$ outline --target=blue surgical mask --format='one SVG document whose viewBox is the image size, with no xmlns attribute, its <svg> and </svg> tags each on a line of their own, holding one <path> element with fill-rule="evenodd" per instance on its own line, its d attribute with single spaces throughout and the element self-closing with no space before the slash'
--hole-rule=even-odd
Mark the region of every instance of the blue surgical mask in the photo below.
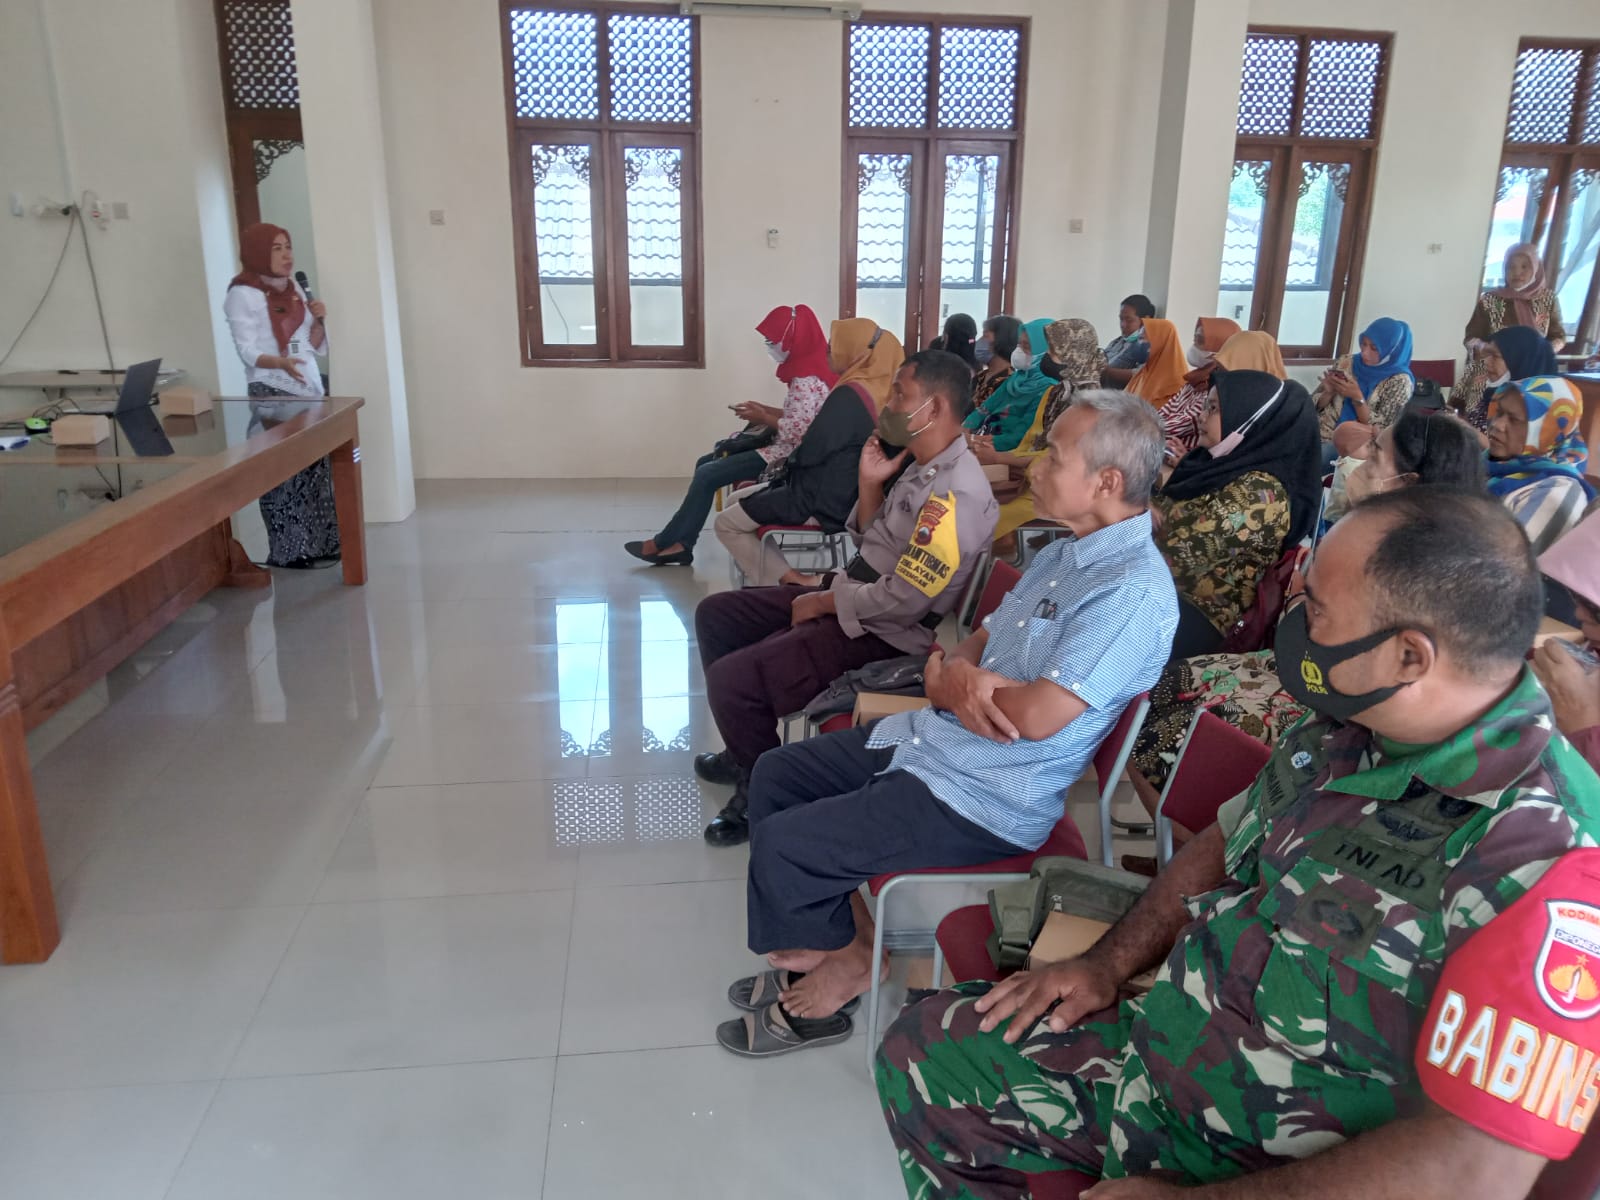
<svg viewBox="0 0 1600 1200">
<path fill-rule="evenodd" d="M 980 339 L 974 345 L 975 359 L 980 366 L 987 366 L 994 357 L 994 350 L 992 344 L 986 339 Z"/>
</svg>

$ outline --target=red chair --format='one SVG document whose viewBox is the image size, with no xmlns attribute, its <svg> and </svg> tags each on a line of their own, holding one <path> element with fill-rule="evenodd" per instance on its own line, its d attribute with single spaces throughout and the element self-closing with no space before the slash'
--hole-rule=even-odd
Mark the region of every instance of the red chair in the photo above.
<svg viewBox="0 0 1600 1200">
<path fill-rule="evenodd" d="M 1454 387 L 1457 363 L 1453 358 L 1442 360 L 1413 360 L 1409 366 L 1414 379 L 1432 381 L 1442 390 Z"/>
<path fill-rule="evenodd" d="M 1175 765 L 1163 790 L 1156 814 L 1157 854 L 1161 864 L 1170 861 L 1173 853 L 1172 828 L 1175 823 L 1194 833 L 1213 825 L 1222 805 L 1248 788 L 1268 761 L 1272 749 L 1204 708 L 1198 709 L 1186 734 Z"/>
<path fill-rule="evenodd" d="M 1033 851 L 969 867 L 941 868 L 879 875 L 868 882 L 869 895 L 875 899 L 874 918 L 873 972 L 866 1013 L 868 1067 L 870 1072 L 877 1042 L 881 981 L 876 965 L 882 962 L 885 933 L 885 913 L 889 893 L 904 884 L 941 884 L 993 886 L 1026 877 L 1037 857 L 1087 858 L 1086 846 L 1073 818 L 1066 811 L 1066 795 L 1062 795 L 1063 814 L 1044 844 Z M 1102 825 L 1107 820 L 1109 794 L 1113 792 L 1149 706 L 1149 694 L 1140 694 L 1127 707 L 1091 758 L 1101 782 Z"/>
</svg>

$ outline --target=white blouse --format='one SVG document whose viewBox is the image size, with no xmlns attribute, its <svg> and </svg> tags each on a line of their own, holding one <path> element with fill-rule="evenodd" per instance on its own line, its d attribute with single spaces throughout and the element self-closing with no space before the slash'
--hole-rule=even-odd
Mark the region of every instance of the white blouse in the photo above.
<svg viewBox="0 0 1600 1200">
<path fill-rule="evenodd" d="M 280 348 L 272 326 L 265 293 L 252 286 L 239 285 L 229 288 L 224 303 L 224 312 L 238 352 L 245 366 L 247 383 L 260 383 L 292 395 L 321 396 L 323 391 L 316 350 L 311 346 L 310 335 L 314 321 L 308 306 L 302 322 L 291 338 L 287 354 Z M 284 370 L 263 368 L 255 364 L 261 355 L 290 357 L 296 360 L 305 382 L 298 382 Z M 289 283 L 305 300 L 304 293 L 292 279 Z M 327 343 L 325 339 L 320 353 L 326 355 Z"/>
</svg>

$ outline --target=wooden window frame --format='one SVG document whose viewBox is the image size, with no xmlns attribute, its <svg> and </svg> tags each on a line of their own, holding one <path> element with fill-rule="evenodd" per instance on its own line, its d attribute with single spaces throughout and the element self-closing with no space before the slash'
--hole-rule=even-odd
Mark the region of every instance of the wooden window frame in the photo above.
<svg viewBox="0 0 1600 1200">
<path fill-rule="evenodd" d="M 1519 40 L 1517 59 L 1527 50 L 1577 50 L 1583 55 L 1565 142 L 1512 142 L 1509 137 L 1516 86 L 1508 99 L 1506 131 L 1496 175 L 1496 197 L 1501 173 L 1508 168 L 1535 167 L 1548 170 L 1544 192 L 1531 241 L 1544 243 L 1543 263 L 1547 279 L 1554 280 L 1559 273 L 1561 252 L 1571 211 L 1573 175 L 1580 170 L 1600 170 L 1600 143 L 1583 143 L 1582 123 L 1594 88 L 1600 85 L 1600 39 L 1574 39 L 1526 37 Z M 1580 347 L 1600 344 L 1600 246 L 1596 246 L 1596 263 L 1581 312 L 1561 314 L 1570 343 Z"/>
<path fill-rule="evenodd" d="M 1349 351 L 1354 337 L 1388 83 L 1393 61 L 1393 32 L 1382 31 L 1251 24 L 1246 35 L 1298 39 L 1299 45 L 1289 132 L 1281 135 L 1236 134 L 1233 162 L 1266 160 L 1272 164 L 1264 205 L 1262 235 L 1258 246 L 1252 306 L 1245 328 L 1263 330 L 1278 337 L 1288 285 L 1287 274 L 1295 212 L 1300 197 L 1296 182 L 1303 163 L 1349 161 L 1352 170 L 1347 187 L 1322 339 L 1318 344 L 1280 344 L 1284 359 L 1306 363 L 1329 362 Z M 1378 44 L 1380 56 L 1374 88 L 1370 136 L 1363 138 L 1318 137 L 1301 133 L 1312 41 L 1358 41 Z"/>
<path fill-rule="evenodd" d="M 894 331 L 910 350 L 925 344 L 940 332 L 937 314 L 942 280 L 926 278 L 926 264 L 932 249 L 942 245 L 943 207 L 930 202 L 942 186 L 942 165 L 946 154 L 1000 155 L 991 259 L 990 312 L 976 316 L 979 323 L 992 314 L 1012 311 L 1015 296 L 1031 21 L 1028 17 L 959 16 L 949 13 L 864 11 L 856 21 L 842 22 L 842 153 L 840 271 L 840 317 L 856 316 L 857 269 L 858 159 L 861 154 L 908 154 L 912 157 L 911 198 L 914 225 L 921 213 L 924 227 L 921 238 L 909 235 L 905 327 Z M 921 128 L 850 125 L 850 31 L 857 25 L 924 26 L 930 28 L 929 79 Z M 941 29 L 948 27 L 1016 29 L 1019 35 L 1013 126 L 1010 130 L 946 127 L 937 124 Z M 934 318 L 934 329 L 926 328 L 930 313 Z"/>
<path fill-rule="evenodd" d="M 230 179 L 239 231 L 261 221 L 258 186 L 255 174 L 255 142 L 262 141 L 304 142 L 299 107 L 242 107 L 235 104 L 229 72 L 230 53 L 227 38 L 225 0 L 214 0 L 213 6 L 224 106 L 225 128 L 229 152 Z M 280 7 L 274 0 L 257 0 L 256 7 Z"/>
<path fill-rule="evenodd" d="M 499 13 L 503 63 L 521 363 L 523 367 L 656 368 L 705 369 L 703 235 L 700 175 L 702 159 L 701 37 L 699 17 L 690 16 L 691 121 L 683 123 L 623 121 L 611 118 L 608 19 L 611 15 L 681 16 L 678 5 L 619 3 L 612 0 L 500 0 Z M 528 167 L 528 147 L 535 144 L 586 144 L 591 147 L 593 260 L 597 327 L 595 344 L 545 344 L 534 226 L 533 184 Z M 631 310 L 625 189 L 622 180 L 623 151 L 640 145 L 681 148 L 683 344 L 670 346 L 631 343 Z M 510 13 L 521 10 L 594 13 L 598 22 L 597 64 L 599 115 L 591 121 L 521 117 L 517 113 Z"/>
</svg>

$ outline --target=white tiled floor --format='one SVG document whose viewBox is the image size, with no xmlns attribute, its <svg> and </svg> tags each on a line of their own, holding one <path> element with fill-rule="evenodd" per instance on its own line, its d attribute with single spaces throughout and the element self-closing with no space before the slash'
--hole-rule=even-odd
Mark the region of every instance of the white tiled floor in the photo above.
<svg viewBox="0 0 1600 1200">
<path fill-rule="evenodd" d="M 694 782 L 692 752 L 717 746 L 692 633 L 695 603 L 727 582 L 727 558 L 708 534 L 695 570 L 638 568 L 619 548 L 678 501 L 672 482 L 422 483 L 417 514 L 403 525 L 370 528 L 371 583 L 345 590 L 334 572 L 277 575 L 271 592 L 215 592 L 29 740 L 65 934 L 49 964 L 0 970 L 0 1194 L 33 1200 L 359 1200 L 736 1196 L 753 1186 L 770 1197 L 895 1197 L 903 1193 L 856 1042 L 769 1063 L 747 1063 L 714 1046 L 727 983 L 755 962 L 744 946 L 744 851 L 706 848 L 699 833 L 727 793 Z"/>
</svg>

